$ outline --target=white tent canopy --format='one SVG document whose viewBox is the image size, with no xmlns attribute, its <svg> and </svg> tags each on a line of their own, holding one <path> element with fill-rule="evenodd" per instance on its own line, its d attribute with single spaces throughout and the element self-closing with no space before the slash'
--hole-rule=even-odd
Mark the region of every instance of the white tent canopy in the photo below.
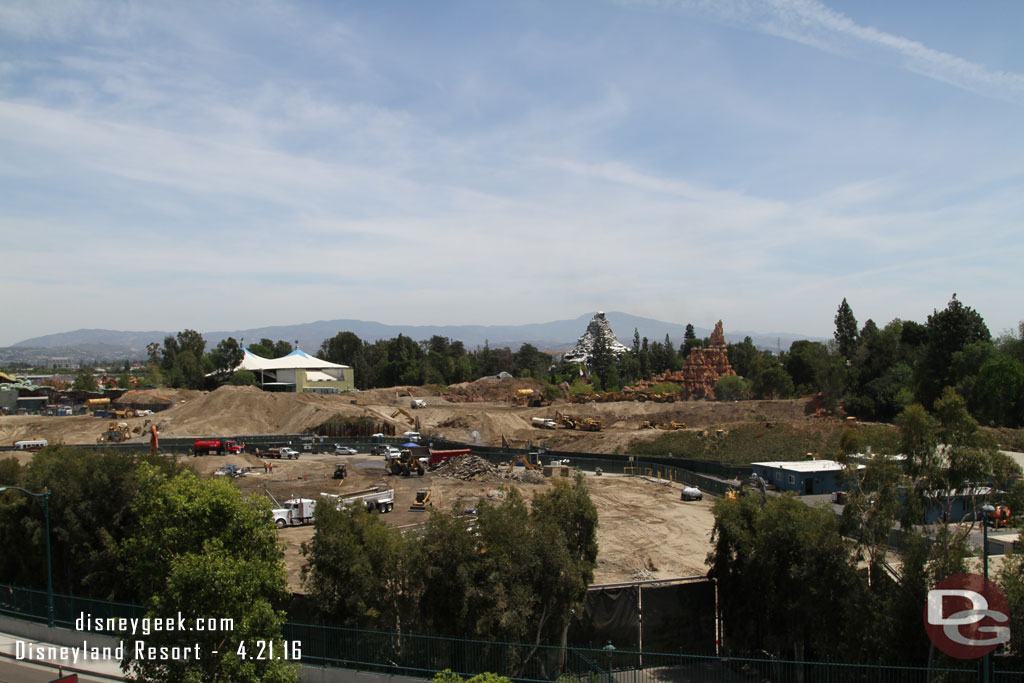
<svg viewBox="0 0 1024 683">
<path fill-rule="evenodd" d="M 297 369 L 309 370 L 342 369 L 350 369 L 350 366 L 332 363 L 311 356 L 300 350 L 296 350 L 283 357 L 275 359 L 268 359 L 252 353 L 243 346 L 244 357 L 237 369 L 243 369 L 258 372 L 271 372 L 280 370 Z"/>
</svg>

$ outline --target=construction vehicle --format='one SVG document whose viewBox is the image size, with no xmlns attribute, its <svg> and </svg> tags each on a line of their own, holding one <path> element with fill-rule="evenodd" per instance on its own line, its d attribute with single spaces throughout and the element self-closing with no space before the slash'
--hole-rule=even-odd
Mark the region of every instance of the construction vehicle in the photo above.
<svg viewBox="0 0 1024 683">
<path fill-rule="evenodd" d="M 134 409 L 128 408 L 122 409 L 115 409 L 110 411 L 110 416 L 119 419 L 127 419 L 132 418 L 136 416 Z"/>
<path fill-rule="evenodd" d="M 738 500 L 740 496 L 755 491 L 760 493 L 763 501 L 767 496 L 767 483 L 765 479 L 756 474 L 753 474 L 739 482 L 739 486 L 726 492 L 726 499 L 732 501 Z"/>
<path fill-rule="evenodd" d="M 415 500 L 410 506 L 410 511 L 426 511 L 428 503 L 432 508 L 431 493 L 432 493 L 430 489 L 417 491 Z"/>
<path fill-rule="evenodd" d="M 533 417 L 531 420 L 531 425 L 536 428 L 547 429 L 556 429 L 557 427 L 555 420 L 549 418 Z"/>
<path fill-rule="evenodd" d="M 312 499 L 298 498 L 286 500 L 283 507 L 272 510 L 274 522 L 278 528 L 283 528 L 287 526 L 292 526 L 311 523 L 314 521 L 314 509 L 317 501 Z"/>
<path fill-rule="evenodd" d="M 425 466 L 422 460 L 418 457 L 414 455 L 408 450 L 403 450 L 396 456 L 389 453 L 385 458 L 385 468 L 393 475 L 409 476 L 412 471 L 416 471 L 417 475 L 422 476 L 425 474 Z"/>
<path fill-rule="evenodd" d="M 344 508 L 356 505 L 361 505 L 371 512 L 375 511 L 383 514 L 392 511 L 394 506 L 394 489 L 382 483 L 359 491 L 343 494 L 320 493 L 321 498 L 333 502 L 336 509 L 340 510 Z"/>
<path fill-rule="evenodd" d="M 97 439 L 97 443 L 101 443 L 105 442 L 112 443 L 120 443 L 131 439 L 131 431 L 127 423 L 123 422 L 111 422 L 109 426 Z"/>
<path fill-rule="evenodd" d="M 1004 528 L 1008 525 L 1011 515 L 1011 510 L 1005 506 L 997 506 L 992 514 L 988 518 L 988 524 L 993 528 Z"/>
<path fill-rule="evenodd" d="M 227 453 L 236 454 L 244 452 L 245 445 L 234 440 L 215 438 L 198 439 L 193 442 L 193 451 L 195 455 L 205 455 L 214 452 L 219 455 Z"/>
<path fill-rule="evenodd" d="M 342 463 L 338 463 L 335 467 L 333 478 L 343 480 L 347 477 L 347 468 L 346 464 Z"/>
<path fill-rule="evenodd" d="M 593 418 L 581 417 L 556 413 L 556 420 L 565 428 L 586 431 L 600 431 L 603 427 L 603 423 L 599 420 Z"/>
<path fill-rule="evenodd" d="M 517 456 L 510 462 L 507 473 L 512 473 L 516 465 L 523 465 L 526 470 L 540 470 L 539 466 L 530 461 L 529 457 L 523 456 Z M 536 455 L 535 453 L 530 455 Z"/>
<path fill-rule="evenodd" d="M 546 398 L 543 393 L 529 388 L 516 389 L 512 398 L 515 404 L 530 407 L 543 407 L 551 404 Z"/>
<path fill-rule="evenodd" d="M 417 409 L 426 408 L 427 404 L 425 400 L 419 399 L 412 399 L 410 402 L 410 407 L 413 409 Z"/>
</svg>

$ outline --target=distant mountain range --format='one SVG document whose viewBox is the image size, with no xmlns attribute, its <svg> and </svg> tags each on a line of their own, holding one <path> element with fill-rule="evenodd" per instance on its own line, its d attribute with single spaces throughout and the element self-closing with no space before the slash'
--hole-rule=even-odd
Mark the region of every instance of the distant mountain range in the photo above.
<svg viewBox="0 0 1024 683">
<path fill-rule="evenodd" d="M 572 347 L 585 330 L 594 313 L 587 313 L 574 319 L 522 325 L 489 325 L 433 326 L 389 325 L 368 321 L 342 319 L 283 326 L 274 326 L 231 331 L 203 332 L 209 349 L 228 336 L 251 345 L 263 338 L 287 341 L 310 353 L 316 353 L 323 341 L 343 331 L 350 331 L 368 342 L 393 338 L 401 334 L 417 340 L 425 340 L 435 335 L 462 341 L 469 350 L 486 344 L 496 348 L 508 347 L 515 349 L 527 342 L 542 350 L 565 351 Z M 0 361 L 21 360 L 27 357 L 53 358 L 65 357 L 77 360 L 116 360 L 145 358 L 147 344 L 154 342 L 162 343 L 165 337 L 176 333 L 160 331 L 123 331 L 96 329 L 84 329 L 27 339 L 0 351 Z M 618 312 L 610 312 L 605 315 L 618 339 L 628 347 L 632 347 L 634 329 L 651 341 L 663 342 L 666 334 L 677 349 L 683 339 L 686 324 L 665 322 Z M 788 349 L 792 341 L 799 339 L 821 339 L 790 333 L 761 333 L 726 329 L 725 336 L 728 342 L 739 342 L 749 335 L 757 347 L 768 349 Z M 696 336 L 703 338 L 710 335 L 711 329 L 695 327 Z"/>
</svg>

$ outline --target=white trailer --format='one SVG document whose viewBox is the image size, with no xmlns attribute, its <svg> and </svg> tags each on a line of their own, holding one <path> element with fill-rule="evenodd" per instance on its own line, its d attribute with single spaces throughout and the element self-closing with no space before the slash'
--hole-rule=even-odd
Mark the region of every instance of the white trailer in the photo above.
<svg viewBox="0 0 1024 683">
<path fill-rule="evenodd" d="M 320 493 L 321 497 L 335 502 L 336 510 L 353 505 L 362 505 L 368 510 L 383 513 L 392 511 L 394 506 L 394 489 L 384 485 L 377 485 L 364 490 L 346 494 L 340 494 Z"/>
</svg>

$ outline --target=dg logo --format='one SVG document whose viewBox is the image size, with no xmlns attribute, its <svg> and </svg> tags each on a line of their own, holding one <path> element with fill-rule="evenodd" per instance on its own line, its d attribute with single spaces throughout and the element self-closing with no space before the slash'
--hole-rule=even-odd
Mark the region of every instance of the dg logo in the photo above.
<svg viewBox="0 0 1024 683">
<path fill-rule="evenodd" d="M 976 659 L 989 653 L 1002 643 L 1008 642 L 1010 638 L 1008 601 L 997 585 L 981 576 L 974 574 L 958 574 L 944 580 L 928 593 L 924 614 L 925 628 L 933 644 L 941 651 L 955 658 L 964 659 Z"/>
</svg>

